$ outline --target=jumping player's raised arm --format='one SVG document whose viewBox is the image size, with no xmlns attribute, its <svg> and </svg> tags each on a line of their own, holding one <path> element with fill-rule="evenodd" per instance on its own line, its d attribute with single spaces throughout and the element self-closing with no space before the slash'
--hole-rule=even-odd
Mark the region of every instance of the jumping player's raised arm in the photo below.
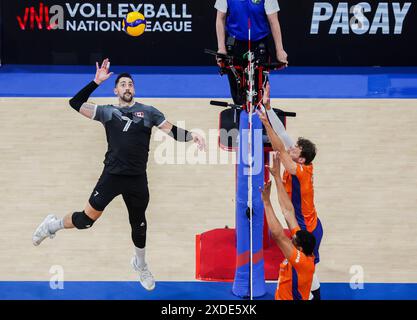
<svg viewBox="0 0 417 320">
<path fill-rule="evenodd" d="M 102 64 L 100 68 L 98 62 L 96 62 L 96 72 L 94 80 L 89 83 L 82 89 L 71 99 L 70 99 L 69 103 L 72 108 L 86 117 L 94 120 L 96 114 L 97 104 L 87 102 L 90 96 L 94 91 L 101 83 L 109 78 L 113 73 L 109 71 L 110 63 L 109 59 L 105 59 Z"/>
<path fill-rule="evenodd" d="M 181 142 L 185 142 L 192 141 L 197 144 L 199 149 L 201 150 L 205 150 L 205 142 L 204 138 L 200 135 L 194 132 L 188 131 L 184 129 L 180 128 L 177 127 L 168 121 L 164 121 L 158 128 L 176 140 Z"/>
</svg>

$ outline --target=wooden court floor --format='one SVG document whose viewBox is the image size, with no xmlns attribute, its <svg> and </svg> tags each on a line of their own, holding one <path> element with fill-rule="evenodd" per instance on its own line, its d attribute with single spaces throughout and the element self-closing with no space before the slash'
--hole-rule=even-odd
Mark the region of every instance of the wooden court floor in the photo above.
<svg viewBox="0 0 417 320">
<path fill-rule="evenodd" d="M 357 265 L 362 268 L 365 282 L 417 282 L 417 243 L 415 236 L 417 225 L 417 100 L 274 100 L 273 105 L 287 111 L 297 112 L 297 118 L 288 120 L 288 131 L 292 137 L 304 136 L 317 143 L 318 153 L 315 163 L 315 188 L 316 206 L 325 231 L 321 249 L 321 262 L 318 269 L 320 280 L 326 282 L 349 282 Z M 127 214 L 121 197 L 116 198 L 107 208 L 102 217 L 91 230 L 60 231 L 54 240 L 46 239 L 39 248 L 31 245 L 32 232 L 49 212 L 60 216 L 75 211 L 82 210 L 101 172 L 106 143 L 104 130 L 101 124 L 82 117 L 68 106 L 66 98 L 1 98 L 0 103 L 0 253 L 0 280 L 50 280 L 50 266 L 61 265 L 65 273 L 65 280 L 136 280 L 136 275 L 128 264 L 133 251 Z M 152 141 L 148 169 L 151 198 L 147 213 L 148 229 L 147 260 L 157 280 L 194 280 L 195 260 L 195 235 L 215 228 L 234 227 L 234 165 L 230 160 L 228 164 L 158 164 L 161 156 L 158 147 L 164 142 Z M 187 129 L 200 128 L 205 132 L 218 127 L 218 113 L 222 109 L 208 105 L 209 99 L 138 99 L 160 109 L 171 122 L 184 121 Z M 116 102 L 111 98 L 95 99 L 96 103 Z M 278 213 L 277 201 L 274 193 L 274 204 Z M 185 150 L 193 151 L 188 143 Z"/>
</svg>

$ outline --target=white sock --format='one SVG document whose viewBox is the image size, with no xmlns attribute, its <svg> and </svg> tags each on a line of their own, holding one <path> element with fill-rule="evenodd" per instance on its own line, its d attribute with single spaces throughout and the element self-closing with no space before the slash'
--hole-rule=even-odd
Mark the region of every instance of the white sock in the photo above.
<svg viewBox="0 0 417 320">
<path fill-rule="evenodd" d="M 135 247 L 135 253 L 136 257 L 137 265 L 140 269 L 142 267 L 146 264 L 145 259 L 145 248 L 139 248 Z"/>
<path fill-rule="evenodd" d="M 54 234 L 58 231 L 62 229 L 64 229 L 64 219 L 62 218 L 63 219 L 59 219 L 51 221 L 48 225 L 48 229 L 50 233 Z"/>
<path fill-rule="evenodd" d="M 320 287 L 320 283 L 317 275 L 315 274 L 317 273 L 314 273 L 312 282 L 311 291 L 314 291 L 319 289 Z"/>
</svg>

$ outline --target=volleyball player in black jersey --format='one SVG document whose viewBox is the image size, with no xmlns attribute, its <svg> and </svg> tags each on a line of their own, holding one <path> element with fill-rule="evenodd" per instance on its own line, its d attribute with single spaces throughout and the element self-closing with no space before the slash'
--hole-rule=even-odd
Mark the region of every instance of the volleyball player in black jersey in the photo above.
<svg viewBox="0 0 417 320">
<path fill-rule="evenodd" d="M 162 113 L 154 107 L 142 104 L 134 101 L 135 91 L 134 83 L 130 74 L 122 73 L 116 78 L 114 91 L 119 101 L 118 105 L 98 105 L 87 102 L 88 98 L 99 85 L 114 73 L 109 72 L 110 61 L 106 58 L 100 67 L 96 64 L 97 70 L 94 80 L 75 95 L 69 102 L 72 108 L 88 118 L 102 122 L 105 129 L 108 145 L 108 149 L 105 155 L 104 169 L 94 189 L 84 210 L 80 212 L 75 212 L 60 219 L 53 215 L 48 215 L 33 234 L 33 243 L 36 247 L 47 237 L 53 238 L 58 230 L 71 228 L 84 229 L 90 228 L 101 215 L 107 205 L 118 195 L 122 195 L 128 210 L 135 252 L 131 262 L 134 269 L 139 272 L 139 279 L 144 288 L 148 290 L 153 290 L 155 286 L 155 281 L 145 261 L 145 252 L 147 224 L 145 214 L 149 199 L 147 176 L 146 171 L 152 127 L 157 127 L 178 141 L 193 141 L 198 144 L 200 150 L 205 149 L 205 140 L 196 133 L 179 128 L 167 121 Z"/>
</svg>

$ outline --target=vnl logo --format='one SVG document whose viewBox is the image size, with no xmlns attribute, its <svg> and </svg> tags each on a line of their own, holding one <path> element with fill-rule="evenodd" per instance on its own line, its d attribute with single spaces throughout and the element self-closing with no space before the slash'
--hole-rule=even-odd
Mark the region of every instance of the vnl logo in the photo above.
<svg viewBox="0 0 417 320">
<path fill-rule="evenodd" d="M 367 34 L 376 34 L 379 32 L 386 35 L 393 34 L 397 35 L 402 33 L 403 25 L 412 3 L 406 2 L 402 4 L 398 2 L 386 3 L 388 2 L 379 2 L 377 6 L 373 1 L 373 8 L 369 2 L 361 2 L 349 7 L 348 2 L 339 2 L 336 9 L 332 3 L 324 2 L 316 2 L 314 5 L 311 25 L 310 34 L 318 34 L 321 24 L 329 25 L 325 22 L 331 20 L 331 24 L 327 34 L 336 34 L 340 31 L 343 34 L 349 34 L 351 32 L 358 35 Z M 390 21 L 390 12 L 394 18 L 394 22 Z"/>
<path fill-rule="evenodd" d="M 38 10 L 34 7 L 27 7 L 25 8 L 23 16 L 16 16 L 17 21 L 20 29 L 23 30 L 31 29 L 32 30 L 36 29 L 43 30 L 41 29 L 51 30 L 60 28 L 61 29 L 63 28 L 64 18 L 64 14 L 62 6 L 54 5 L 50 8 L 46 5 L 40 2 Z"/>
</svg>

